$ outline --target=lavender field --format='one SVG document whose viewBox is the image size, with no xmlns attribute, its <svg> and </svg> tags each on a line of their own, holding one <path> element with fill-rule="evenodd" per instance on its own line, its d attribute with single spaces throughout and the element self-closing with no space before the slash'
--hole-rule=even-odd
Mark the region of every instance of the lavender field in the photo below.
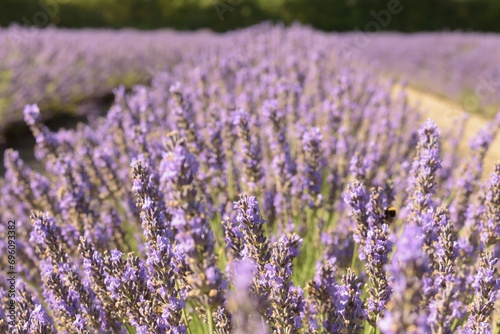
<svg viewBox="0 0 500 334">
<path fill-rule="evenodd" d="M 265 24 L 225 34 L 160 32 L 156 33 L 119 32 L 116 40 L 103 31 L 81 31 L 89 46 L 67 44 L 79 53 L 46 45 L 53 35 L 72 40 L 72 31 L 45 31 L 35 39 L 44 53 L 0 53 L 0 72 L 9 79 L 2 78 L 1 113 L 5 122 L 22 117 L 36 139 L 34 157 L 43 168 L 35 169 L 11 147 L 4 152 L 5 175 L 0 181 L 0 333 L 240 333 L 395 333 L 500 333 L 500 280 L 498 271 L 500 252 L 500 159 L 490 166 L 484 160 L 500 153 L 494 141 L 500 129 L 500 112 L 488 118 L 463 149 L 464 122 L 439 129 L 447 120 L 431 110 L 425 115 L 409 98 L 406 87 L 426 78 L 418 77 L 420 60 L 431 61 L 425 52 L 399 63 L 382 54 L 383 45 L 354 52 L 345 46 L 356 40 L 350 34 L 326 34 L 298 25 L 287 27 Z M 102 94 L 112 87 L 115 99 L 107 113 L 73 129 L 50 130 L 43 122 L 49 115 L 43 106 Z M 441 92 L 451 95 L 468 87 L 476 72 L 464 75 L 464 83 L 451 79 L 459 88 L 447 84 L 448 75 L 463 73 L 458 65 L 432 82 Z M 498 68 L 492 50 L 476 67 L 488 74 Z M 147 70 L 151 77 L 127 90 L 127 75 Z M 487 44 L 485 35 L 469 46 L 479 53 Z M 452 53 L 456 62 L 467 66 L 466 58 Z M 495 106 L 498 96 L 480 101 Z M 377 35 L 372 41 L 385 41 L 394 37 Z M 450 34 L 449 45 L 462 45 Z M 58 59 L 69 62 L 62 68 Z M 404 81 L 390 79 L 395 74 Z"/>
<path fill-rule="evenodd" d="M 460 102 L 465 110 L 469 112 L 481 112 L 491 117 L 496 114 L 500 105 L 500 63 L 500 37 L 496 34 L 463 33 L 458 32 L 444 32 L 440 33 L 419 33 L 408 35 L 393 33 L 385 33 L 365 36 L 358 44 L 352 42 L 356 35 L 350 34 L 343 36 L 345 45 L 359 46 L 346 49 L 354 55 L 372 64 L 373 67 L 381 69 L 383 73 L 389 73 L 406 79 L 412 84 L 419 88 L 452 98 Z"/>
<path fill-rule="evenodd" d="M 169 69 L 180 60 L 181 53 L 209 47 L 206 36 L 210 36 L 211 43 L 217 43 L 218 38 L 207 32 L 183 33 L 166 30 L 150 32 L 140 32 L 133 30 L 123 30 L 119 31 L 87 29 L 79 30 L 68 30 L 51 28 L 43 29 L 15 27 L 0 29 L 0 111 L 0 133 L 12 122 L 22 121 L 22 110 L 27 103 L 37 103 L 44 111 L 44 119 L 56 113 L 87 113 L 91 111 L 81 106 L 83 102 L 103 96 L 119 85 L 131 86 L 137 83 L 149 81 L 155 72 Z"/>
</svg>

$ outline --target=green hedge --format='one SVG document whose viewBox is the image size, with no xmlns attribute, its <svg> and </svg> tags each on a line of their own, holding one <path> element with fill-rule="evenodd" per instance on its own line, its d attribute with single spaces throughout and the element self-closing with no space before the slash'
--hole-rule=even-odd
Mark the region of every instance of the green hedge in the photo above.
<svg viewBox="0 0 500 334">
<path fill-rule="evenodd" d="M 57 4 L 57 0 L 1 0 L 0 5 L 0 25 L 6 26 L 13 22 L 34 26 L 38 18 L 40 27 L 50 23 L 62 27 L 76 28 L 85 27 L 110 27 L 114 28 L 131 27 L 142 29 L 151 29 L 169 27 L 184 30 L 207 28 L 217 31 L 224 31 L 247 26 L 263 21 L 281 21 L 288 24 L 296 20 L 326 31 L 347 31 L 356 29 L 365 30 L 366 24 L 375 20 L 372 12 L 378 13 L 386 9 L 391 2 L 397 1 L 402 9 L 400 13 L 391 15 L 390 23 L 379 29 L 411 32 L 450 29 L 499 32 L 500 1 L 494 0 L 333 0 L 284 0 L 274 6 L 266 5 L 265 1 L 249 0 L 208 0 L 210 4 L 201 5 L 196 1 L 183 1 L 178 4 L 171 0 L 106 0 L 96 3 L 89 1 L 59 3 L 57 13 L 53 15 L 45 15 L 40 1 Z M 376 25 L 370 25 L 370 29 L 375 29 Z"/>
</svg>

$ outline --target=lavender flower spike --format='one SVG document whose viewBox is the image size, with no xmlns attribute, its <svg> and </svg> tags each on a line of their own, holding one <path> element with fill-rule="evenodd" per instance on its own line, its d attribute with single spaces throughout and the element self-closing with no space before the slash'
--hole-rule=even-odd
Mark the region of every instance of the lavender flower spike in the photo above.
<svg viewBox="0 0 500 334">
<path fill-rule="evenodd" d="M 419 304 L 422 300 L 422 291 L 423 285 L 422 278 L 424 274 L 428 269 L 428 261 L 422 250 L 423 236 L 421 229 L 416 225 L 406 225 L 402 235 L 399 239 L 396 245 L 396 250 L 388 269 L 393 278 L 392 286 L 393 292 L 391 299 L 387 305 L 387 310 L 384 316 L 377 324 L 383 334 L 404 334 L 408 333 L 417 334 L 422 334 L 429 333 L 430 330 L 426 322 L 428 317 L 425 309 L 420 309 Z"/>
<path fill-rule="evenodd" d="M 177 248 L 184 260 L 188 270 L 184 270 L 182 279 L 186 285 L 187 296 L 206 309 L 210 315 L 225 303 L 223 292 L 226 286 L 226 282 L 216 262 L 215 253 L 215 240 L 203 204 L 198 200 L 196 186 L 194 182 L 198 165 L 196 159 L 188 149 L 184 139 L 175 132 L 169 135 L 166 145 L 167 151 L 164 156 L 161 165 L 163 172 L 162 177 L 167 195 L 168 210 L 172 217 L 172 226 L 176 231 Z M 208 322 L 210 327 L 212 320 L 209 316 Z"/>
<path fill-rule="evenodd" d="M 260 144 L 260 139 L 252 129 L 250 115 L 242 109 L 240 109 L 232 113 L 233 123 L 238 129 L 239 146 L 241 151 L 240 158 L 240 162 L 243 170 L 242 181 L 242 185 L 247 185 L 250 192 L 254 192 L 259 191 L 260 184 L 263 177 L 261 145 Z"/>
<path fill-rule="evenodd" d="M 363 185 L 359 182 L 355 180 L 350 184 L 349 183 L 348 188 L 344 198 L 344 202 L 349 205 L 352 209 L 351 214 L 356 221 L 357 225 L 356 233 L 353 239 L 362 246 L 364 246 L 365 240 L 369 225 L 368 218 L 368 214 L 367 205 L 369 198 Z"/>
<path fill-rule="evenodd" d="M 488 189 L 486 195 L 486 211 L 484 215 L 481 237 L 482 241 L 488 246 L 493 245 L 498 248 L 500 241 L 500 161 L 496 163 L 494 172 L 492 173 L 488 182 Z"/>
<path fill-rule="evenodd" d="M 472 333 L 486 333 L 491 330 L 489 328 L 489 320 L 494 308 L 497 293 L 500 289 L 500 280 L 498 273 L 497 258 L 493 258 L 493 254 L 490 252 L 486 252 L 481 257 L 481 262 L 477 273 L 474 277 L 474 281 L 472 285 L 476 293 L 475 294 L 473 302 L 469 305 L 469 315 L 467 323 L 462 332 L 467 334 Z"/>
<path fill-rule="evenodd" d="M 50 131 L 42 122 L 40 111 L 37 105 L 27 105 L 24 109 L 24 119 L 30 128 L 36 140 L 37 146 L 35 153 L 36 158 L 39 160 L 44 160 L 50 157 L 54 157 L 56 154 L 58 143 L 57 138 Z"/>
<path fill-rule="evenodd" d="M 155 174 L 151 173 L 140 161 L 136 161 L 132 167 L 133 183 L 133 189 L 135 193 L 137 201 L 137 206 L 141 208 L 141 215 L 142 225 L 146 242 L 147 259 L 146 262 L 149 273 L 148 285 L 156 292 L 157 296 L 153 301 L 155 308 L 160 308 L 168 311 L 163 313 L 165 320 L 173 330 L 184 331 L 184 325 L 178 325 L 181 321 L 181 312 L 184 305 L 182 298 L 178 298 L 179 292 L 176 286 L 175 281 L 177 277 L 174 268 L 174 263 L 178 260 L 174 253 L 172 244 L 173 238 L 169 219 L 171 219 L 170 215 L 167 215 L 164 205 L 163 198 L 154 183 L 157 179 Z"/>
<path fill-rule="evenodd" d="M 261 317 L 259 313 L 259 300 L 252 294 L 252 285 L 256 271 L 255 262 L 248 258 L 244 258 L 234 262 L 233 266 L 234 274 L 233 281 L 234 287 L 234 291 L 230 293 L 228 301 L 228 309 L 233 313 L 233 320 L 236 325 L 234 334 L 244 334 L 248 333 L 261 334 L 267 334 L 268 330 L 261 321 Z"/>
<path fill-rule="evenodd" d="M 342 277 L 342 285 L 338 286 L 337 294 L 336 307 L 337 317 L 338 333 L 342 334 L 361 333 L 363 330 L 363 321 L 366 316 L 363 303 L 361 300 L 361 284 L 352 269 L 348 268 L 347 270 L 347 274 Z"/>
<path fill-rule="evenodd" d="M 309 326 L 308 331 L 316 333 L 320 327 L 320 326 L 329 332 L 334 332 L 337 328 L 336 298 L 338 285 L 335 276 L 337 268 L 336 263 L 336 258 L 322 259 L 316 266 L 316 274 L 313 280 L 308 283 L 307 292 L 308 290 L 307 305 L 307 309 L 309 313 Z"/>
<path fill-rule="evenodd" d="M 448 210 L 442 206 L 435 211 L 434 220 L 438 228 L 437 241 L 435 247 L 436 258 L 432 275 L 433 286 L 431 299 L 429 305 L 430 312 L 428 320 L 431 330 L 433 334 L 451 334 L 453 321 L 462 317 L 461 310 L 462 303 L 458 299 L 459 288 L 455 271 L 455 261 L 458 255 L 458 249 L 457 236 L 454 230 L 452 221 L 450 219 Z"/>
<path fill-rule="evenodd" d="M 480 180 L 482 174 L 484 161 L 486 154 L 496 135 L 498 128 L 495 121 L 482 128 L 471 140 L 469 144 L 471 151 L 470 156 L 459 169 L 460 177 L 455 182 L 455 186 L 453 190 L 454 194 L 454 198 L 450 209 L 456 228 L 459 229 L 464 226 L 467 212 L 470 206 L 470 200 Z"/>
<path fill-rule="evenodd" d="M 322 170 L 323 166 L 322 148 L 321 148 L 323 137 L 320 132 L 319 128 L 315 127 L 310 130 L 305 132 L 303 136 L 303 146 L 304 156 L 303 169 L 302 173 L 304 174 L 303 187 L 303 199 L 305 204 L 312 208 L 317 208 L 321 206 L 323 199 L 321 192 L 322 188 L 323 180 Z"/>
<path fill-rule="evenodd" d="M 17 294 L 16 299 L 18 309 L 19 307 L 18 317 L 15 324 L 15 330 L 19 333 L 50 334 L 55 333 L 54 325 L 52 318 L 48 315 L 47 311 L 27 288 L 25 283 L 22 280 L 16 287 Z"/>
<path fill-rule="evenodd" d="M 407 192 L 410 196 L 408 203 L 409 215 L 409 222 L 416 223 L 420 226 L 423 226 L 422 215 L 433 211 L 434 204 L 432 198 L 436 191 L 437 183 L 436 184 L 437 177 L 436 172 L 441 166 L 441 160 L 439 156 L 439 130 L 434 122 L 429 119 L 425 123 L 419 130 L 419 141 L 417 147 L 417 154 L 413 162 Z M 428 233 L 426 226 L 423 232 Z"/>
<path fill-rule="evenodd" d="M 292 263 L 294 258 L 298 256 L 299 252 L 298 250 L 303 241 L 297 235 L 293 234 L 289 236 L 284 236 L 277 242 L 273 246 L 271 260 L 265 267 L 266 269 L 265 276 L 261 279 L 265 280 L 265 288 L 268 293 L 271 307 L 270 314 L 270 321 L 273 325 L 272 332 L 281 334 L 292 333 L 297 333 L 302 326 L 301 316 L 304 306 L 304 298 L 302 290 L 294 287 L 291 278 L 293 272 Z"/>
<path fill-rule="evenodd" d="M 368 275 L 369 284 L 368 289 L 369 297 L 367 301 L 367 313 L 368 321 L 374 326 L 381 315 L 385 312 L 386 304 L 389 299 L 391 293 L 391 289 L 387 275 L 384 267 L 389 262 L 388 257 L 393 245 L 389 238 L 389 228 L 386 223 L 380 226 L 376 225 L 371 227 L 368 231 L 366 241 L 362 251 L 366 260 L 365 264 Z"/>
<path fill-rule="evenodd" d="M 234 203 L 234 207 L 237 211 L 237 215 L 236 220 L 243 235 L 244 241 L 244 246 L 243 255 L 248 257 L 257 263 L 259 267 L 263 267 L 270 258 L 269 243 L 264 233 L 264 225 L 266 222 L 262 217 L 260 212 L 259 203 L 254 196 L 240 195 L 240 200 Z"/>
</svg>

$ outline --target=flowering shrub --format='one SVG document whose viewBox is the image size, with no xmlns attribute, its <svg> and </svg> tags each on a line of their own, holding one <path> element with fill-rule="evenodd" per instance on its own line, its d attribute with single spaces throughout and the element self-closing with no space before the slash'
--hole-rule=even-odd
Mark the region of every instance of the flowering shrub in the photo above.
<svg viewBox="0 0 500 334">
<path fill-rule="evenodd" d="M 500 251 L 500 161 L 484 184 L 481 179 L 483 159 L 500 126 L 499 116 L 475 136 L 463 160 L 453 148 L 454 134 L 443 137 L 432 120 L 421 121 L 418 112 L 408 105 L 404 93 L 392 97 L 390 84 L 332 51 L 332 45 L 323 34 L 311 34 L 306 28 L 271 28 L 265 26 L 227 35 L 233 45 L 188 55 L 169 72 L 157 74 L 149 87 L 136 85 L 130 93 L 123 88 L 115 89 L 115 101 L 106 116 L 74 130 L 51 131 L 44 126 L 37 105 L 27 105 L 23 114 L 36 139 L 35 156 L 44 165 L 44 172 L 32 171 L 12 149 L 5 152 L 6 177 L 1 180 L 0 219 L 17 221 L 17 252 L 16 321 L 10 324 L 5 307 L 9 283 L 0 275 L 0 332 L 20 333 L 448 333 L 490 333 L 499 328 L 499 314 L 495 304 L 500 286 L 497 261 Z M 0 224 L 0 253 L 6 254 L 6 229 Z M 2 276 L 7 268 L 6 258 L 1 257 Z"/>
</svg>

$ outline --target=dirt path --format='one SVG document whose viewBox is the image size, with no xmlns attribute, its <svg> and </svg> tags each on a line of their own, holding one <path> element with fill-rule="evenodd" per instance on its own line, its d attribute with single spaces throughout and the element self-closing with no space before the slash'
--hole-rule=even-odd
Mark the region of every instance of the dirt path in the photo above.
<svg viewBox="0 0 500 334">
<path fill-rule="evenodd" d="M 418 105 L 425 116 L 434 120 L 441 130 L 442 134 L 452 126 L 456 125 L 455 120 L 461 117 L 464 113 L 463 109 L 459 104 L 444 98 L 410 87 L 406 87 L 407 96 L 411 105 Z M 469 151 L 468 145 L 470 138 L 477 134 L 480 130 L 489 120 L 477 114 L 469 115 L 469 117 L 465 127 L 464 136 L 460 144 L 460 151 L 466 153 Z M 483 178 L 488 176 L 493 170 L 495 162 L 500 161 L 500 133 L 490 147 L 485 159 Z M 402 88 L 397 86 L 394 90 L 398 91 Z"/>
</svg>

